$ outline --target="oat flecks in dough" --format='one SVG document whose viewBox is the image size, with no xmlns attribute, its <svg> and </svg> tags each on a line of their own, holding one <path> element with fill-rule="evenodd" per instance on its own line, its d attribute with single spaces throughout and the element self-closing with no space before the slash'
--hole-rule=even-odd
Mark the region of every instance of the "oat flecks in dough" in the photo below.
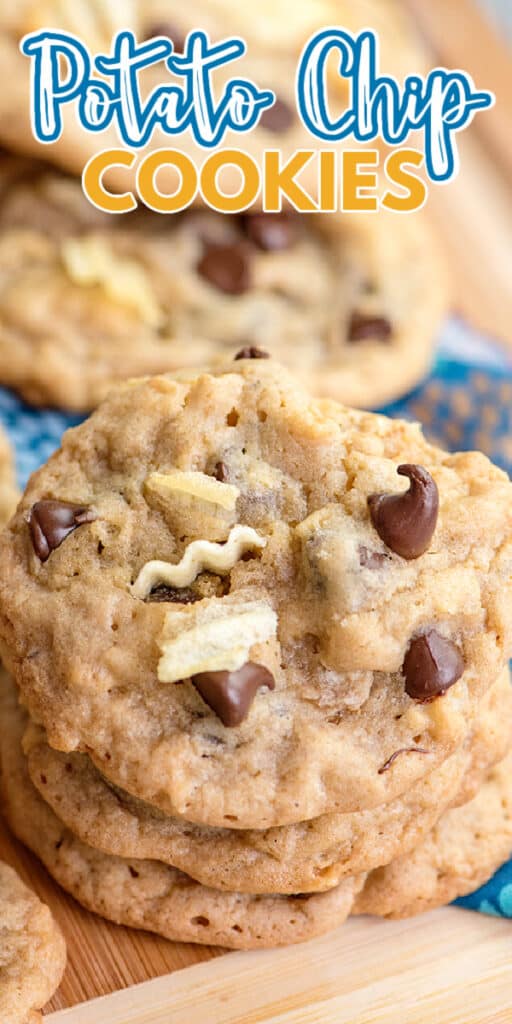
<svg viewBox="0 0 512 1024">
<path fill-rule="evenodd" d="M 248 661 L 251 648 L 256 644 L 264 643 L 276 635 L 277 617 L 272 608 L 264 601 L 226 602 L 209 604 L 205 607 L 195 605 L 180 612 L 173 611 L 166 619 L 161 641 L 162 656 L 158 668 L 158 677 L 161 682 L 175 682 L 203 672 L 224 670 L 237 671 Z"/>
<path fill-rule="evenodd" d="M 238 524 L 231 530 L 226 544 L 219 544 L 205 540 L 195 541 L 188 546 L 180 562 L 173 564 L 158 560 L 151 561 L 144 566 L 132 587 L 133 597 L 145 599 L 156 586 L 166 586 L 176 588 L 189 586 L 196 578 L 201 571 L 208 570 L 221 575 L 228 573 L 239 560 L 244 553 L 250 550 L 262 550 L 267 542 L 253 528 Z"/>
<path fill-rule="evenodd" d="M 179 493 L 215 504 L 228 511 L 234 510 L 240 493 L 239 489 L 235 486 L 218 480 L 201 472 L 190 472 L 175 470 L 168 473 L 152 473 L 145 482 L 145 487 L 151 491 L 155 491 L 164 497 L 169 494 Z"/>
</svg>

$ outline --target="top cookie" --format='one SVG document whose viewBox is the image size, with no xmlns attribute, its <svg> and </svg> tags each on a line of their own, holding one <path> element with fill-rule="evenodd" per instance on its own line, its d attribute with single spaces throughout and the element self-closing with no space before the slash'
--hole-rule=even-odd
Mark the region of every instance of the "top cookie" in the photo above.
<svg viewBox="0 0 512 1024">
<path fill-rule="evenodd" d="M 157 377 L 119 387 L 87 422 L 65 435 L 62 448 L 30 482 L 18 512 L 0 541 L 0 630 L 3 652 L 33 717 L 44 724 L 52 747 L 87 751 L 108 778 L 166 811 L 200 823 L 238 828 L 262 828 L 306 819 L 330 810 L 354 811 L 391 799 L 443 760 L 466 734 L 480 698 L 497 677 L 512 648 L 512 484 L 480 453 L 448 455 L 427 443 L 416 426 L 310 399 L 278 363 L 261 358 L 237 361 L 216 372 Z"/>
<path fill-rule="evenodd" d="M 0 862 L 0 1019 L 3 1024 L 26 1024 L 41 1019 L 35 1012 L 45 1005 L 54 993 L 61 980 L 66 960 L 66 951 L 64 939 L 49 910 L 24 884 L 13 869 Z"/>
</svg>

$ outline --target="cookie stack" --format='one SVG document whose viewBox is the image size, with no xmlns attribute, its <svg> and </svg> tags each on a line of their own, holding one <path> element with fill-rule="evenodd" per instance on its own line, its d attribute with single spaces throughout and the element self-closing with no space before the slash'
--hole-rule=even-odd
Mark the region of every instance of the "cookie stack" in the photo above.
<svg viewBox="0 0 512 1024">
<path fill-rule="evenodd" d="M 299 941 L 340 924 L 351 911 L 399 916 L 434 906 L 477 886 L 512 850 L 512 699 L 506 663 L 512 649 L 512 483 L 480 453 L 449 455 L 426 443 L 418 427 L 311 398 L 284 368 L 258 351 L 213 370 L 158 376 L 119 386 L 87 421 L 64 436 L 62 449 L 31 480 L 16 515 L 0 540 L 0 637 L 10 676 L 2 686 L 2 779 L 5 813 L 15 833 L 40 857 L 52 875 L 85 906 L 110 919 L 178 939 L 243 949 Z"/>
</svg>

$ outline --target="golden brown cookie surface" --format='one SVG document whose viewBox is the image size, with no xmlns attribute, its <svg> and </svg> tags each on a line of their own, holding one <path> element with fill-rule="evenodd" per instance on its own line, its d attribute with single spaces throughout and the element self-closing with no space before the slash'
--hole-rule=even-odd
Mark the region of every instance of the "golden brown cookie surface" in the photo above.
<svg viewBox="0 0 512 1024">
<path fill-rule="evenodd" d="M 0 541 L 0 556 L 7 569 L 0 581 L 2 650 L 32 714 L 46 725 L 50 744 L 64 750 L 87 750 L 102 772 L 122 788 L 173 814 L 213 826 L 246 828 L 288 824 L 331 811 L 361 811 L 397 796 L 447 757 L 465 737 L 482 696 L 505 665 L 511 646 L 512 484 L 480 454 L 448 455 L 426 443 L 417 427 L 311 400 L 273 359 L 235 361 L 219 372 L 156 378 L 121 387 L 85 424 L 66 434 L 61 451 L 31 481 L 18 514 Z M 368 501 L 373 494 L 396 495 L 399 530 L 412 543 L 428 511 L 424 486 L 396 474 L 404 462 L 421 466 L 439 497 L 439 512 L 427 550 L 413 559 L 396 554 L 376 531 Z M 403 517 L 402 498 L 416 494 L 417 514 Z M 403 752 L 413 746 L 428 750 L 429 756 Z"/>
<path fill-rule="evenodd" d="M 117 923 L 155 932 L 174 941 L 184 941 L 242 949 L 268 947 L 304 941 L 343 923 L 350 912 L 355 894 L 363 883 L 363 878 L 348 878 L 330 892 L 306 896 L 255 896 L 223 892 L 202 886 L 181 872 L 154 861 L 105 856 L 82 843 L 67 829 L 41 798 L 30 782 L 21 748 L 23 718 L 19 716 L 12 689 L 8 696 L 2 695 L 0 744 L 3 774 L 2 783 L 6 816 L 13 831 L 42 860 L 52 877 L 88 909 Z"/>
<path fill-rule="evenodd" d="M 27 1020 L 38 1020 L 37 1010 L 45 1005 L 60 984 L 66 961 L 66 952 L 64 939 L 50 912 L 20 879 L 14 870 L 5 864 L 0 863 L 0 1019 L 7 1024 L 27 1024 Z"/>
<path fill-rule="evenodd" d="M 277 827 L 262 832 L 207 828 L 164 815 L 107 782 L 85 755 L 60 753 L 49 748 L 43 731 L 30 723 L 24 739 L 29 774 L 35 787 L 67 827 L 88 845 L 110 855 L 153 859 L 175 866 L 203 884 L 218 889 L 254 893 L 300 893 L 328 890 L 348 875 L 368 871 L 417 846 L 450 804 L 467 802 L 476 791 L 491 767 L 506 755 L 512 735 L 512 691 L 508 669 L 482 702 L 473 732 L 459 750 L 400 797 L 372 810 L 346 814 L 331 814 L 292 826 Z"/>
<path fill-rule="evenodd" d="M 445 813 L 425 841 L 413 852 L 370 874 L 362 892 L 357 899 L 354 912 L 394 918 L 408 917 L 437 907 L 474 891 L 484 884 L 510 855 L 512 847 L 512 756 L 510 753 L 491 773 L 475 797 L 468 803 Z"/>
</svg>

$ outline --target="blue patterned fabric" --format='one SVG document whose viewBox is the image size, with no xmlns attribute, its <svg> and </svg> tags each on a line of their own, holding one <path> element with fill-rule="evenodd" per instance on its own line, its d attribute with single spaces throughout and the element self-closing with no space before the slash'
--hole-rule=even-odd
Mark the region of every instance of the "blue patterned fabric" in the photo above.
<svg viewBox="0 0 512 1024">
<path fill-rule="evenodd" d="M 461 321 L 452 319 L 446 326 L 441 338 L 435 367 L 429 378 L 411 394 L 382 410 L 387 414 L 421 421 L 428 436 L 450 450 L 481 449 L 512 476 L 512 358 L 496 345 L 476 335 Z M 80 422 L 80 417 L 54 411 L 31 409 L 10 392 L 0 388 L 0 418 L 15 448 L 20 485 L 24 486 L 30 474 L 58 447 L 63 430 Z M 512 918 L 512 860 L 481 890 L 459 901 L 461 905 L 490 914 Z"/>
</svg>

